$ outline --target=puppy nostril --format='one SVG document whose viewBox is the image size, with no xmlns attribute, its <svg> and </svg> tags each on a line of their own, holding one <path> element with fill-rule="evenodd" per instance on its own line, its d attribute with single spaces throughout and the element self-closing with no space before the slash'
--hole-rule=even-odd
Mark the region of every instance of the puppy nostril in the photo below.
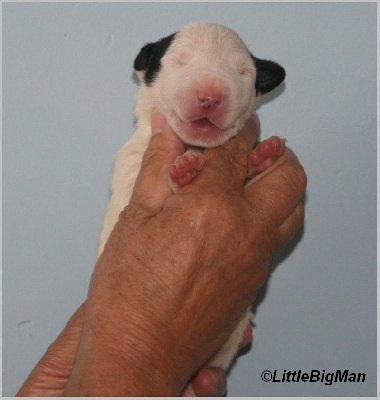
<svg viewBox="0 0 380 400">
<path fill-rule="evenodd" d="M 209 96 L 202 94 L 197 94 L 197 99 L 199 102 L 201 107 L 205 109 L 210 109 L 216 106 L 219 106 L 222 102 L 220 98 L 216 96 Z"/>
</svg>

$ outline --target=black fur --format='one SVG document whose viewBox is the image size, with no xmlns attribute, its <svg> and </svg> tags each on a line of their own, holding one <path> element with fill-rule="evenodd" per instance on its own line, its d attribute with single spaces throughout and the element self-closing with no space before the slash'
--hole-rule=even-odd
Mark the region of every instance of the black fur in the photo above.
<svg viewBox="0 0 380 400">
<path fill-rule="evenodd" d="M 278 64 L 272 61 L 258 59 L 251 54 L 251 57 L 256 67 L 257 71 L 256 83 L 255 84 L 257 94 L 264 94 L 274 89 L 285 79 L 286 73 L 284 68 Z"/>
<path fill-rule="evenodd" d="M 165 54 L 168 48 L 174 39 L 177 33 L 174 33 L 153 43 L 149 43 L 142 47 L 134 62 L 134 69 L 137 71 L 145 71 L 144 80 L 147 86 L 151 86 L 158 74 L 161 68 L 161 59 Z"/>
</svg>

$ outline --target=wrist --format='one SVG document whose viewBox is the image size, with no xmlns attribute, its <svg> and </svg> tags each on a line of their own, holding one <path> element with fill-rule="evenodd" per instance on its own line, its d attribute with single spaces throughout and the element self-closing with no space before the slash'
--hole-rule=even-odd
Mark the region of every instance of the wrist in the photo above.
<svg viewBox="0 0 380 400">
<path fill-rule="evenodd" d="M 168 376 L 166 369 L 161 364 L 153 363 L 147 360 L 143 362 L 137 362 L 130 360 L 126 360 L 124 356 L 97 353 L 91 356 L 80 357 L 73 370 L 64 392 L 64 396 L 87 397 L 118 397 L 145 396 L 149 397 L 154 396 L 179 396 L 181 390 L 179 386 L 172 377 Z"/>
<path fill-rule="evenodd" d="M 145 335 L 134 336 L 130 329 L 122 334 L 116 334 L 110 329 L 105 329 L 102 333 L 88 330 L 84 333 L 76 361 L 65 391 L 63 396 L 120 396 L 124 397 L 135 396 L 179 396 L 183 385 L 177 374 L 177 370 L 170 359 L 170 354 L 164 354 L 163 349 L 157 341 L 153 340 L 149 334 Z"/>
</svg>

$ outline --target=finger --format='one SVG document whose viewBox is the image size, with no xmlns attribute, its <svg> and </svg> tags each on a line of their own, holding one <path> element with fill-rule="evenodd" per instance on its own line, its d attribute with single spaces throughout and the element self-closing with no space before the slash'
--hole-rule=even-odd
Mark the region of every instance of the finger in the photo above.
<svg viewBox="0 0 380 400">
<path fill-rule="evenodd" d="M 153 110 L 151 119 L 152 127 L 152 137 L 142 161 L 142 166 L 136 182 L 133 194 L 131 199 L 131 203 L 137 203 L 155 214 L 161 210 L 166 199 L 172 192 L 168 182 L 168 173 L 170 166 L 178 156 L 184 153 L 185 149 L 185 145 L 178 137 L 171 128 L 162 114 L 157 110 Z"/>
<path fill-rule="evenodd" d="M 224 395 L 226 391 L 227 385 L 227 379 L 225 371 L 219 368 L 209 367 L 210 368 L 200 370 L 194 377 L 191 382 L 192 388 L 194 392 L 197 397 L 219 397 Z"/>
<path fill-rule="evenodd" d="M 242 189 L 247 175 L 248 155 L 257 139 L 260 131 L 260 123 L 256 114 L 249 120 L 248 120 L 240 132 L 223 145 L 214 148 L 206 149 L 204 152 L 207 168 L 204 169 L 197 178 L 194 184 L 200 186 L 206 186 L 215 185 Z"/>
<path fill-rule="evenodd" d="M 294 210 L 299 202 L 306 189 L 307 179 L 305 172 L 294 153 L 288 148 L 286 148 L 284 154 L 267 170 L 263 172 L 245 187 L 245 193 L 250 201 L 254 206 L 256 210 L 258 209 L 267 214 L 279 228 Z"/>
<path fill-rule="evenodd" d="M 291 239 L 299 230 L 303 226 L 304 222 L 305 214 L 305 209 L 304 204 L 301 200 L 292 212 L 279 228 L 279 233 L 280 247 L 291 240 Z"/>
</svg>

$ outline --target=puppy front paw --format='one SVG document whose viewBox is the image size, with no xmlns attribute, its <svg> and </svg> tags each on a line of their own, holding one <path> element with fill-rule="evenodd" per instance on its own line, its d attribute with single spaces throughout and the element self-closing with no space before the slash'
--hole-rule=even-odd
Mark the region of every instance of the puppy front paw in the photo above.
<svg viewBox="0 0 380 400">
<path fill-rule="evenodd" d="M 171 166 L 169 172 L 169 180 L 173 191 L 177 191 L 181 187 L 185 186 L 191 182 L 205 166 L 205 160 L 204 155 L 193 150 L 189 150 L 182 155 L 177 157 L 175 161 Z"/>
<path fill-rule="evenodd" d="M 251 178 L 259 174 L 269 167 L 284 153 L 285 149 L 285 144 L 286 140 L 282 139 L 277 136 L 274 136 L 261 142 L 251 151 L 248 157 L 248 177 Z"/>
</svg>

